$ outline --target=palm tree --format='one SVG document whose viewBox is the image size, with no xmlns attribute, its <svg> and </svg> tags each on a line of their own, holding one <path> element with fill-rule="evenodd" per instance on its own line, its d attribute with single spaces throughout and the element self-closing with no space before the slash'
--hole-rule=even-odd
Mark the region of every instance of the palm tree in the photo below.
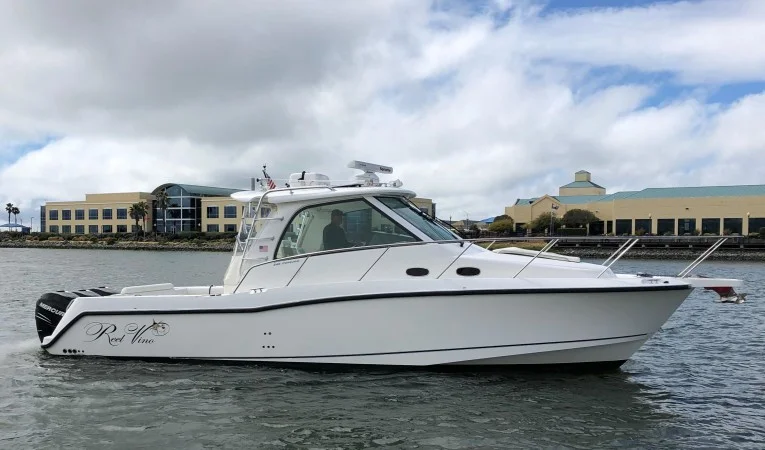
<svg viewBox="0 0 765 450">
<path fill-rule="evenodd" d="M 141 201 L 130 206 L 129 211 L 129 216 L 135 220 L 136 234 L 139 228 L 139 220 L 143 219 L 147 216 L 148 207 L 145 201 Z"/>
<path fill-rule="evenodd" d="M 139 203 L 141 206 L 142 211 L 142 215 L 141 217 L 143 222 L 143 226 L 142 230 L 145 235 L 146 221 L 146 220 L 149 215 L 151 210 L 149 206 L 146 201 L 142 201 Z"/>
<path fill-rule="evenodd" d="M 5 209 L 8 213 L 8 221 L 10 224 L 10 217 L 12 213 L 14 206 L 12 203 L 7 203 Z"/>
<path fill-rule="evenodd" d="M 14 223 L 18 223 L 17 219 L 17 215 L 20 214 L 20 211 L 18 207 L 17 206 L 13 206 L 12 211 L 11 211 L 14 216 Z"/>
<path fill-rule="evenodd" d="M 167 223 L 166 225 L 167 216 L 166 211 L 169 205 L 169 199 L 166 191 L 164 189 L 155 195 L 157 206 L 163 213 L 163 232 L 166 233 L 167 231 Z"/>
</svg>

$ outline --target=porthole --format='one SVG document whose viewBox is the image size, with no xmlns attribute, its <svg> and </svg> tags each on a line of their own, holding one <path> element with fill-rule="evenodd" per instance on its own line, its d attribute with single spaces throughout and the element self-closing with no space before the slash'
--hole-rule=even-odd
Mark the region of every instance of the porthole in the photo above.
<svg viewBox="0 0 765 450">
<path fill-rule="evenodd" d="M 480 269 L 473 267 L 461 267 L 456 270 L 456 274 L 463 276 L 476 276 L 480 274 Z"/>
<path fill-rule="evenodd" d="M 425 268 L 420 268 L 416 267 L 414 268 L 410 268 L 406 270 L 406 274 L 410 276 L 426 276 L 429 274 L 429 270 Z"/>
</svg>

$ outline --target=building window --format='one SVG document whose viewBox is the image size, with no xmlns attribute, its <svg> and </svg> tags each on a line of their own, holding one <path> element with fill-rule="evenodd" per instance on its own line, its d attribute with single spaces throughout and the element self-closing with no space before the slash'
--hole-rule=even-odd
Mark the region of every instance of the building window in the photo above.
<svg viewBox="0 0 765 450">
<path fill-rule="evenodd" d="M 679 218 L 678 221 L 678 235 L 693 235 L 696 231 L 696 218 Z"/>
<path fill-rule="evenodd" d="M 213 219 L 214 218 L 219 218 L 219 207 L 217 206 L 208 206 L 207 209 L 207 218 Z"/>
<path fill-rule="evenodd" d="M 723 233 L 727 235 L 735 234 L 740 235 L 743 233 L 743 218 L 723 218 Z"/>
<path fill-rule="evenodd" d="M 217 224 L 208 224 L 207 227 L 207 232 L 219 232 L 219 225 Z"/>
<path fill-rule="evenodd" d="M 652 227 L 652 223 L 651 219 L 635 219 L 635 235 L 644 234 L 652 234 L 653 232 Z"/>
<path fill-rule="evenodd" d="M 117 225 L 117 232 L 120 233 L 126 233 L 127 231 L 127 225 Z"/>
<path fill-rule="evenodd" d="M 98 220 L 98 209 L 89 209 L 89 220 Z"/>
<path fill-rule="evenodd" d="M 236 206 L 230 205 L 232 206 L 225 206 L 224 209 L 224 218 L 237 218 L 237 211 Z"/>
<path fill-rule="evenodd" d="M 84 220 L 85 215 L 84 214 L 84 209 L 76 209 L 75 212 L 75 220 Z"/>
<path fill-rule="evenodd" d="M 75 234 L 80 234 L 78 235 L 85 234 L 85 232 L 84 225 L 75 225 Z M 84 214 L 84 211 L 83 212 Z"/>
<path fill-rule="evenodd" d="M 49 232 L 52 233 L 58 233 L 59 231 L 59 227 L 56 225 L 51 225 L 49 228 Z"/>
<path fill-rule="evenodd" d="M 616 228 L 615 235 L 628 235 L 632 234 L 632 219 L 616 219 Z"/>
<path fill-rule="evenodd" d="M 62 228 L 62 233 L 65 234 L 71 234 L 71 225 L 63 225 Z"/>
<path fill-rule="evenodd" d="M 236 224 L 225 224 L 224 227 L 224 232 L 236 232 Z"/>
<path fill-rule="evenodd" d="M 112 225 L 103 225 L 102 228 L 102 233 L 106 234 L 111 233 L 113 232 L 113 228 Z M 111 211 L 110 209 L 109 211 Z"/>
<path fill-rule="evenodd" d="M 750 217 L 748 220 L 749 233 L 759 233 L 763 234 L 760 238 L 765 238 L 765 234 L 764 234 L 759 231 L 765 227 L 765 218 L 758 218 Z"/>
<path fill-rule="evenodd" d="M 52 220 L 58 220 L 58 210 L 50 210 L 49 213 L 49 219 Z"/>
<path fill-rule="evenodd" d="M 701 229 L 702 234 L 707 234 L 720 235 L 720 218 L 702 218 Z"/>
<path fill-rule="evenodd" d="M 103 220 L 112 220 L 113 216 L 112 217 L 113 212 L 114 211 L 110 208 L 106 209 L 103 209 L 102 212 L 102 216 Z"/>
<path fill-rule="evenodd" d="M 131 225 L 131 232 L 136 233 L 139 231 L 139 227 L 135 225 Z"/>
<path fill-rule="evenodd" d="M 675 235 L 675 219 L 657 219 L 657 235 Z"/>
<path fill-rule="evenodd" d="M 71 220 L 71 210 L 67 210 L 62 210 L 62 220 Z"/>
<path fill-rule="evenodd" d="M 89 225 L 88 228 L 88 234 L 98 234 L 98 225 Z"/>
<path fill-rule="evenodd" d="M 117 219 L 127 219 L 128 214 L 127 213 L 127 208 L 117 208 Z"/>
</svg>

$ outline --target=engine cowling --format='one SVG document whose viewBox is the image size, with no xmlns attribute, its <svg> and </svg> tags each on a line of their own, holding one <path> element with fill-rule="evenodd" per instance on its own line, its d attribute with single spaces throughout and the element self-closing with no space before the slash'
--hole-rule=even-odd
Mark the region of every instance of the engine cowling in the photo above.
<svg viewBox="0 0 765 450">
<path fill-rule="evenodd" d="M 52 334 L 73 301 L 79 297 L 98 297 L 109 296 L 119 293 L 115 290 L 107 287 L 101 287 L 72 291 L 58 291 L 46 293 L 41 296 L 36 303 L 35 314 L 35 319 L 38 335 L 41 342 L 46 337 Z"/>
</svg>

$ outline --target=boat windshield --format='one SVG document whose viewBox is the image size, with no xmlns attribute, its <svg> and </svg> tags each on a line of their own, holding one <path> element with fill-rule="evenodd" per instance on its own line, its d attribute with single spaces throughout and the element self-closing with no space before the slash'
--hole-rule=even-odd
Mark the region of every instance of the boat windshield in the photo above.
<svg viewBox="0 0 765 450">
<path fill-rule="evenodd" d="M 453 240 L 461 238 L 449 230 L 412 204 L 399 197 L 375 197 L 381 202 L 419 230 L 434 240 Z"/>
</svg>

